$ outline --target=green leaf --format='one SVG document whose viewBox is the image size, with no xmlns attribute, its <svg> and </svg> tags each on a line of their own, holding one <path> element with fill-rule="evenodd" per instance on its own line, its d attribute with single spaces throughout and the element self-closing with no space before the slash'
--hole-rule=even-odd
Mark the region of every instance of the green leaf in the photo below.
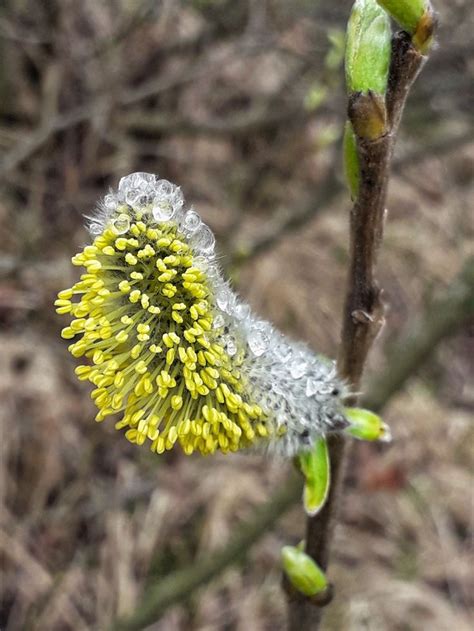
<svg viewBox="0 0 474 631">
<path fill-rule="evenodd" d="M 380 440 L 388 442 L 391 440 L 390 428 L 384 423 L 380 416 L 368 410 L 360 408 L 350 408 L 348 407 L 344 409 L 344 416 L 351 425 L 344 431 L 357 439 L 372 441 Z"/>
<path fill-rule="evenodd" d="M 364 92 L 372 91 L 378 94 L 385 94 L 387 83 L 391 49 L 391 34 L 390 21 L 386 12 L 377 4 L 376 0 L 356 0 L 349 19 L 347 31 L 345 65 L 347 86 L 350 92 Z"/>
<path fill-rule="evenodd" d="M 328 582 L 324 573 L 312 558 L 303 551 L 294 546 L 284 546 L 281 552 L 283 569 L 291 584 L 300 592 L 307 596 L 313 596 L 327 588 Z"/>
<path fill-rule="evenodd" d="M 424 14 L 428 3 L 424 0 L 377 0 L 378 4 L 386 10 L 400 25 L 400 26 L 410 34 L 415 32 L 419 22 Z"/>
<path fill-rule="evenodd" d="M 352 200 L 356 200 L 359 192 L 360 172 L 359 161 L 357 151 L 356 139 L 350 120 L 345 123 L 343 143 L 344 169 L 346 182 L 350 191 Z"/>
<path fill-rule="evenodd" d="M 330 485 L 330 466 L 329 455 L 326 440 L 323 438 L 319 438 L 311 451 L 301 453 L 299 457 L 299 461 L 301 469 L 306 479 L 303 494 L 303 503 L 305 511 L 308 515 L 313 516 L 317 514 L 323 506 L 327 498 Z"/>
</svg>

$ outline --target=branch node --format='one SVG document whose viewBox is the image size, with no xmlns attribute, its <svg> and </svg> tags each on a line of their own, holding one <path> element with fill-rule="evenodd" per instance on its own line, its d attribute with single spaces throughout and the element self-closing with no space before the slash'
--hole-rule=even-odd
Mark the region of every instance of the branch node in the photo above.
<svg viewBox="0 0 474 631">
<path fill-rule="evenodd" d="M 352 320 L 353 318 L 354 323 L 366 324 L 375 322 L 374 321 L 374 317 L 367 312 L 363 310 L 354 310 L 351 314 Z"/>
</svg>

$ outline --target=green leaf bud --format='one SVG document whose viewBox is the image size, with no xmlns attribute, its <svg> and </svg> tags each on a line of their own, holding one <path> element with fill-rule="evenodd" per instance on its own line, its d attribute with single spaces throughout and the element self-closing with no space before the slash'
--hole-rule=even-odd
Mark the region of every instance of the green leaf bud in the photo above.
<svg viewBox="0 0 474 631">
<path fill-rule="evenodd" d="M 330 485 L 330 464 L 327 444 L 325 438 L 321 438 L 316 441 L 314 446 L 311 451 L 304 452 L 300 454 L 299 459 L 300 468 L 306 478 L 303 495 L 303 503 L 305 511 L 308 515 L 313 516 L 317 514 L 323 506 L 327 498 Z"/>
<path fill-rule="evenodd" d="M 344 414 L 350 426 L 344 431 L 354 437 L 362 440 L 373 441 L 379 440 L 387 442 L 391 441 L 391 434 L 388 425 L 384 423 L 380 416 L 368 410 L 360 408 L 354 408 L 348 407 L 344 409 Z"/>
<path fill-rule="evenodd" d="M 290 546 L 284 546 L 281 552 L 283 569 L 291 584 L 294 588 L 306 596 L 311 597 L 325 590 L 328 586 L 328 582 L 324 573 L 310 556 L 296 547 Z"/>
<path fill-rule="evenodd" d="M 386 10 L 398 23 L 401 27 L 412 35 L 415 31 L 419 21 L 424 13 L 426 8 L 426 0 L 377 0 L 378 4 Z"/>
<path fill-rule="evenodd" d="M 420 52 L 425 53 L 429 48 L 433 40 L 433 35 L 436 24 L 436 21 L 429 1 L 425 0 L 376 0 L 393 18 L 406 32 L 413 36 L 412 39 L 414 45 Z"/>
<path fill-rule="evenodd" d="M 372 91 L 381 95 L 386 93 L 391 50 L 391 34 L 390 21 L 386 12 L 377 4 L 376 0 L 356 0 L 349 19 L 347 31 L 345 65 L 347 85 L 349 92 L 364 92 Z"/>
</svg>

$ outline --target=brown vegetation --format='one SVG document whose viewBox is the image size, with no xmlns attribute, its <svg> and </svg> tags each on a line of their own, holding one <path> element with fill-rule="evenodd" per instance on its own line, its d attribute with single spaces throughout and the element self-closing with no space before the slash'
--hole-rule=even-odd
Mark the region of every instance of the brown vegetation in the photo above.
<svg viewBox="0 0 474 631">
<path fill-rule="evenodd" d="M 112 620 L 136 609 L 144 589 L 173 571 L 212 555 L 287 479 L 288 467 L 248 455 L 209 458 L 159 457 L 126 443 L 109 424 L 95 425 L 87 386 L 77 383 L 52 305 L 56 292 L 75 278 L 68 259 L 87 238 L 82 222 L 106 187 L 131 170 L 152 171 L 177 182 L 217 233 L 223 259 L 239 289 L 257 311 L 320 352 L 336 355 L 347 264 L 348 196 L 342 185 L 339 141 L 345 110 L 338 44 L 351 2 L 284 2 L 280 0 L 232 2 L 225 0 L 184 2 L 111 0 L 100 2 L 7 0 L 0 8 L 0 127 L 2 192 L 0 199 L 0 374 L 1 428 L 0 627 L 9 631 L 107 630 Z M 428 362 L 392 400 L 384 413 L 396 438 L 390 446 L 355 445 L 348 468 L 348 486 L 330 574 L 339 587 L 324 624 L 328 630 L 468 630 L 474 610 L 469 542 L 474 394 L 472 390 L 472 332 L 466 325 L 449 341 L 443 342 Z M 389 214 L 378 272 L 388 306 L 387 325 L 370 358 L 367 381 L 385 371 L 394 346 L 417 316 L 452 282 L 472 248 L 472 212 L 474 149 L 472 118 L 472 10 L 470 1 L 440 2 L 440 43 L 411 96 L 401 132 L 389 194 Z M 280 587 L 279 550 L 283 544 L 297 542 L 304 532 L 301 508 L 295 505 L 252 550 L 246 560 L 168 611 L 152 628 L 164 630 L 282 630 L 286 605 Z M 327 95 L 314 111 L 307 108 L 313 94 L 313 105 L 322 85 Z"/>
</svg>

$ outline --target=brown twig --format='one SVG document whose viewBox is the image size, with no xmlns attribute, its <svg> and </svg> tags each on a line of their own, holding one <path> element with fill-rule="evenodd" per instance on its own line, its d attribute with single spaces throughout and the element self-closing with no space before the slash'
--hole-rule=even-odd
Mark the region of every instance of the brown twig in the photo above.
<svg viewBox="0 0 474 631">
<path fill-rule="evenodd" d="M 406 98 L 410 88 L 426 59 L 413 46 L 408 35 L 402 32 L 393 37 L 388 89 L 386 104 L 376 101 L 371 94 L 356 94 L 349 101 L 349 116 L 356 135 L 360 174 L 360 184 L 358 197 L 351 211 L 350 224 L 350 263 L 343 317 L 342 336 L 338 364 L 339 374 L 357 391 L 359 387 L 368 353 L 384 322 L 384 309 L 381 294 L 375 275 L 378 253 L 382 239 L 387 187 L 391 156 Z M 329 442 L 332 483 L 328 499 L 324 508 L 316 517 L 308 517 L 306 532 L 306 551 L 324 570 L 328 566 L 331 542 L 342 489 L 346 447 L 346 440 L 341 437 L 332 437 Z M 301 629 L 318 629 L 323 610 L 306 598 L 289 590 L 290 620 L 289 628 L 293 631 Z M 368 117 L 379 117 L 382 133 L 374 134 L 367 124 Z M 355 395 L 349 403 L 356 403 Z"/>
</svg>

